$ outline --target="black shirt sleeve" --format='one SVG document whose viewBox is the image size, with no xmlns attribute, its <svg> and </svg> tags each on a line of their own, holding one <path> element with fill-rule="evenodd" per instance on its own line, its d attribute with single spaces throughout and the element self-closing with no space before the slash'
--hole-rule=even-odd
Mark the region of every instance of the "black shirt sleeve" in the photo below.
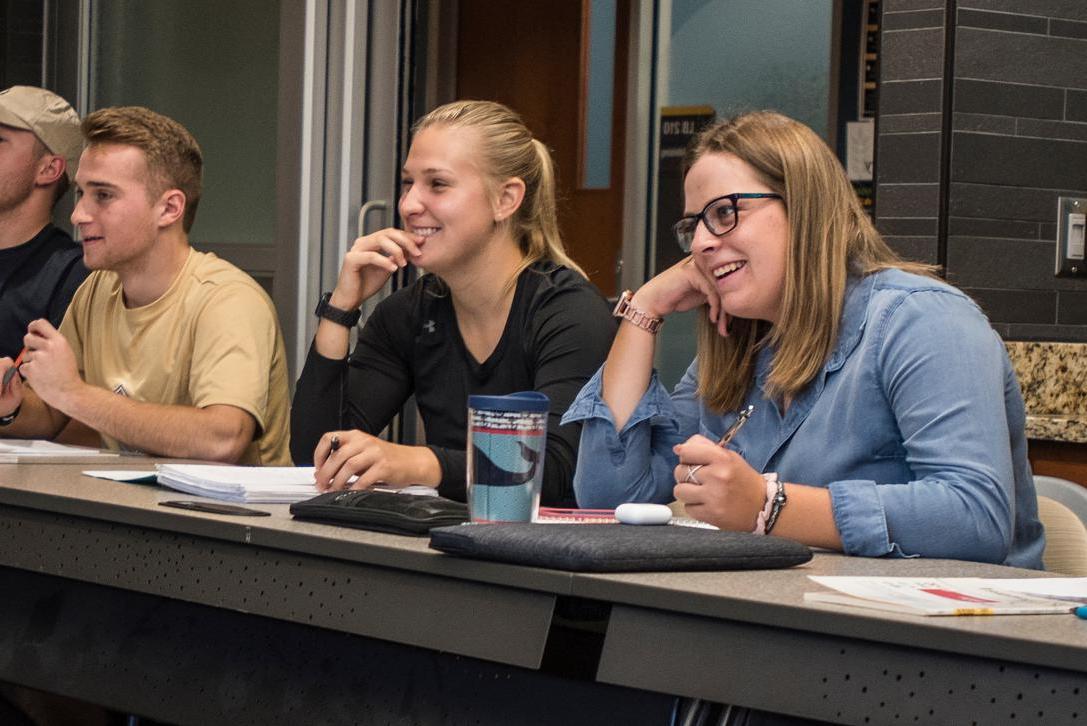
<svg viewBox="0 0 1087 726">
<path fill-rule="evenodd" d="M 550 400 L 546 456 L 540 503 L 546 506 L 576 506 L 572 483 L 580 435 L 580 424 L 560 425 L 561 418 L 579 391 L 605 360 L 616 331 L 616 322 L 602 297 L 587 285 L 559 293 L 542 304 L 532 319 L 533 335 L 530 341 L 535 361 L 534 389 L 547 395 Z"/>
<path fill-rule="evenodd" d="M 332 360 L 320 355 L 312 345 L 297 384 L 292 406 L 290 444 L 292 460 L 299 465 L 312 464 L 314 451 L 321 436 L 328 431 L 358 429 L 373 435 L 379 434 L 409 397 L 412 389 L 411 370 L 409 363 L 410 339 L 405 341 L 403 331 L 412 329 L 397 320 L 407 315 L 408 294 L 406 290 L 381 302 L 364 325 L 350 359 Z"/>
</svg>

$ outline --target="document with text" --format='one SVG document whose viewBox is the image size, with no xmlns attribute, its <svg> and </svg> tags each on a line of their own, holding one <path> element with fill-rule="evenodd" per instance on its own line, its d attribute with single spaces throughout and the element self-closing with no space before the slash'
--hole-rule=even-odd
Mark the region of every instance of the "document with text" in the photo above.
<svg viewBox="0 0 1087 726">
<path fill-rule="evenodd" d="M 1036 593 L 1017 592 L 1000 579 L 968 578 L 808 576 L 811 580 L 831 590 L 805 593 L 804 598 L 806 602 L 835 604 L 905 613 L 936 616 L 1038 614 L 1069 613 L 1075 608 L 1075 601 L 1044 597 Z"/>
</svg>

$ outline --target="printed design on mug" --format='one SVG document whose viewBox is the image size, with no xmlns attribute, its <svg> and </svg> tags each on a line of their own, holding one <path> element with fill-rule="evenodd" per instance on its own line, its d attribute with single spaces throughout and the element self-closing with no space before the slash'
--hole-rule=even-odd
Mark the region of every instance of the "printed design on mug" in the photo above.
<svg viewBox="0 0 1087 726">
<path fill-rule="evenodd" d="M 546 422 L 541 415 L 525 412 L 475 410 L 471 424 L 473 506 L 484 519 L 492 521 L 526 521 L 533 508 L 534 492 L 538 492 L 542 476 L 546 429 L 540 425 Z"/>
</svg>

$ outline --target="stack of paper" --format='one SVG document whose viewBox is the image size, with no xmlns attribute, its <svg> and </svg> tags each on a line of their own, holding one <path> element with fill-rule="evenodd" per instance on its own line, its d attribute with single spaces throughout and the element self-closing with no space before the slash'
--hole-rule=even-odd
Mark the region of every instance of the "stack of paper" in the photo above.
<svg viewBox="0 0 1087 726">
<path fill-rule="evenodd" d="M 44 440 L 0 439 L 0 463 L 85 463 L 98 462 L 119 458 L 119 452 L 103 451 L 91 448 L 64 445 Z"/>
<path fill-rule="evenodd" d="M 314 481 L 314 469 L 310 467 L 252 467 L 217 465 L 182 465 L 162 464 L 157 466 L 158 484 L 191 494 L 227 501 L 253 503 L 292 503 L 313 497 L 318 494 Z"/>
<path fill-rule="evenodd" d="M 812 580 L 838 592 L 809 592 L 804 595 L 805 601 L 837 604 L 925 615 L 978 615 L 1062 613 L 1071 611 L 1086 592 L 1082 578 L 1045 578 L 1028 581 L 978 578 L 866 577 L 828 576 L 809 576 Z M 1059 583 L 1066 586 L 1070 581 L 1071 586 L 1044 587 L 1041 583 Z"/>
</svg>

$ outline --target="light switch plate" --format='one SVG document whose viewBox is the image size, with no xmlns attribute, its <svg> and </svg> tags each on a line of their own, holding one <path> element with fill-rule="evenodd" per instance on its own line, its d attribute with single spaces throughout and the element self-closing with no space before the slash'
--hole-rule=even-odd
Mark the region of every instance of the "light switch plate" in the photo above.
<svg viewBox="0 0 1087 726">
<path fill-rule="evenodd" d="M 1087 237 L 1087 198 L 1071 197 L 1059 197 L 1056 248 L 1055 277 L 1087 277 L 1087 255 L 1085 255 L 1085 237 Z"/>
</svg>

